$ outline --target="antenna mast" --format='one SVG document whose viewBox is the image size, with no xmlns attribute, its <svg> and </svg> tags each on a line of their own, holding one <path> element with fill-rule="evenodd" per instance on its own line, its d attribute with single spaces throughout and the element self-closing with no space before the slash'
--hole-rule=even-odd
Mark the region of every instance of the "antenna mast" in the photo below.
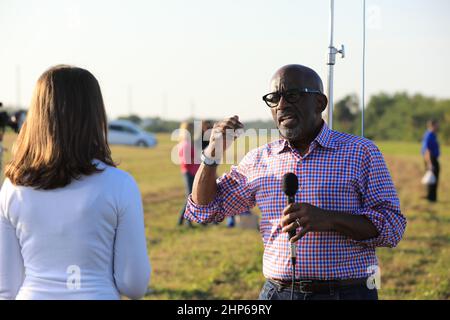
<svg viewBox="0 0 450 320">
<path fill-rule="evenodd" d="M 328 58 L 327 64 L 328 66 L 328 103 L 327 122 L 330 129 L 333 129 L 333 115 L 334 101 L 333 97 L 334 91 L 333 93 L 334 77 L 334 67 L 336 60 L 336 54 L 340 53 L 342 58 L 346 57 L 345 56 L 345 50 L 344 45 L 341 45 L 341 49 L 339 51 L 334 45 L 334 0 L 330 0 L 330 32 Z"/>
</svg>

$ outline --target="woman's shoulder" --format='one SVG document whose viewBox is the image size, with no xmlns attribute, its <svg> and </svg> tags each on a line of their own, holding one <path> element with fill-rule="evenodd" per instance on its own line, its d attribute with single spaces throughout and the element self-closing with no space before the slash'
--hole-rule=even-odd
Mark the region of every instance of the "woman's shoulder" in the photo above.
<svg viewBox="0 0 450 320">
<path fill-rule="evenodd" d="M 9 194 L 12 186 L 13 186 L 11 182 L 8 178 L 5 178 L 1 185 L 0 194 L 0 206 L 2 206 L 4 201 L 5 201 Z"/>
<path fill-rule="evenodd" d="M 100 174 L 98 176 L 108 187 L 112 187 L 113 185 L 124 186 L 137 185 L 137 184 L 133 176 L 128 172 L 113 166 L 111 166 L 99 160 L 94 160 L 93 162 L 97 168 L 101 170 Z"/>
<path fill-rule="evenodd" d="M 13 186 L 14 186 L 11 182 L 9 178 L 7 177 L 5 177 L 2 184 L 1 189 L 3 190 L 5 188 L 9 188 Z"/>
<path fill-rule="evenodd" d="M 92 161 L 100 171 L 87 176 L 83 176 L 77 179 L 75 179 L 68 185 L 64 188 L 71 189 L 77 189 L 80 184 L 92 184 L 96 185 L 104 190 L 121 190 L 124 188 L 132 186 L 137 184 L 133 176 L 129 173 L 123 170 L 107 164 L 99 160 L 96 159 Z M 13 184 L 9 178 L 5 178 L 1 186 L 1 199 L 5 199 L 14 194 L 17 189 L 25 192 L 31 191 L 32 193 L 35 189 L 31 187 L 17 185 Z M 61 191 L 59 189 L 55 191 Z M 49 190 L 52 191 L 56 190 Z"/>
<path fill-rule="evenodd" d="M 1 185 L 0 194 L 1 192 L 1 198 L 7 197 L 9 195 L 18 187 L 14 185 L 8 177 L 5 177 Z"/>
</svg>

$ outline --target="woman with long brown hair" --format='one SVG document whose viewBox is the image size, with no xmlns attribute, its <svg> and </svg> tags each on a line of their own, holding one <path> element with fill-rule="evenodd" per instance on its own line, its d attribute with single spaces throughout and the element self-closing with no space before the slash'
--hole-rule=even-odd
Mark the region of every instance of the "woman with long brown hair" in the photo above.
<svg viewBox="0 0 450 320">
<path fill-rule="evenodd" d="M 144 296 L 150 277 L 150 264 L 148 259 L 141 196 L 134 179 L 127 173 L 115 167 L 107 141 L 107 121 L 102 95 L 98 82 L 90 72 L 81 68 L 61 65 L 51 68 L 42 74 L 36 85 L 28 115 L 14 146 L 12 159 L 5 169 L 5 180 L 0 193 L 0 299 L 119 299 L 122 294 L 134 299 Z"/>
</svg>

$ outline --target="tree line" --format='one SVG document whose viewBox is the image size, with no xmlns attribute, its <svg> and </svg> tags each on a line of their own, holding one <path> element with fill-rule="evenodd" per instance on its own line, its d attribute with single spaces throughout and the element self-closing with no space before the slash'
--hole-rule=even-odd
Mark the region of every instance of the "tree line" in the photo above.
<svg viewBox="0 0 450 320">
<path fill-rule="evenodd" d="M 426 128 L 427 121 L 433 119 L 437 119 L 440 124 L 439 139 L 446 144 L 450 144 L 450 100 L 433 98 L 418 94 L 413 95 L 403 92 L 393 94 L 381 93 L 372 96 L 367 104 L 364 116 L 365 121 L 364 130 L 365 136 L 372 140 L 420 141 Z M 357 95 L 353 94 L 345 97 L 337 102 L 334 109 L 334 129 L 340 131 L 346 132 L 358 135 L 361 135 L 361 115 L 360 100 Z"/>
<path fill-rule="evenodd" d="M 440 124 L 439 138 L 442 143 L 450 144 L 450 99 L 439 99 L 418 94 L 411 95 L 405 92 L 393 93 L 395 94 L 381 93 L 371 96 L 366 106 L 365 113 L 364 136 L 372 140 L 420 141 L 426 128 L 427 121 L 431 119 L 437 119 Z M 361 109 L 359 97 L 355 94 L 350 94 L 336 102 L 334 108 L 333 125 L 335 130 L 357 135 L 361 135 Z M 158 117 L 143 119 L 136 115 L 119 117 L 123 119 L 127 119 L 142 126 L 147 130 L 153 132 L 171 132 L 179 127 L 179 121 L 162 119 Z M 258 120 L 244 123 L 247 128 L 262 129 L 276 128 L 272 120 Z"/>
</svg>

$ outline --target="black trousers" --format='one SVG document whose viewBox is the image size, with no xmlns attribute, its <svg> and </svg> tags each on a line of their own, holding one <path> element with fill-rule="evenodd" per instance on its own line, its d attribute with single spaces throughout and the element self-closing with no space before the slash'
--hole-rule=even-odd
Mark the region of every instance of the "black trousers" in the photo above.
<svg viewBox="0 0 450 320">
<path fill-rule="evenodd" d="M 378 300 L 378 294 L 377 289 L 370 289 L 364 284 L 358 285 L 338 288 L 334 292 L 317 294 L 301 293 L 297 291 L 294 291 L 294 300 Z M 268 280 L 267 280 L 262 289 L 259 296 L 259 300 L 290 300 L 291 291 L 290 288 L 282 289 L 278 288 L 275 284 Z"/>
<path fill-rule="evenodd" d="M 427 199 L 431 202 L 436 202 L 437 200 L 437 191 L 439 175 L 440 170 L 440 166 L 438 161 L 436 157 L 431 157 L 431 161 L 433 168 L 432 170 L 436 178 L 436 183 L 427 186 Z"/>
</svg>

